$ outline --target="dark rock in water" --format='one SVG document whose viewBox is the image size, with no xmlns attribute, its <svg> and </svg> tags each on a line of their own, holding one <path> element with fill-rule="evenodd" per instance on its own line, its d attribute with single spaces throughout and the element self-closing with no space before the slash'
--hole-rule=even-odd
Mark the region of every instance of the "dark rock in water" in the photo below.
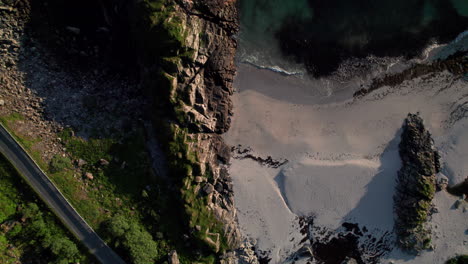
<svg viewBox="0 0 468 264">
<path fill-rule="evenodd" d="M 398 181 L 394 197 L 395 225 L 395 229 L 397 237 L 397 245 L 404 250 L 412 253 L 416 253 L 430 248 L 431 240 L 431 232 L 426 225 L 432 206 L 432 201 L 436 188 L 436 175 L 438 168 L 438 160 L 439 156 L 436 153 L 431 135 L 425 128 L 423 124 L 423 120 L 417 115 L 409 114 L 405 121 L 399 147 L 399 151 L 402 162 L 402 167 L 398 173 Z"/>
<path fill-rule="evenodd" d="M 444 71 L 448 71 L 456 76 L 461 76 L 465 74 L 468 69 L 468 58 L 467 56 L 468 52 L 458 52 L 443 60 L 438 60 L 428 64 L 416 64 L 409 68 L 399 73 L 386 75 L 385 76 L 374 79 L 370 85 L 355 92 L 353 96 L 357 98 L 367 95 L 373 91 L 385 86 L 389 86 L 393 87 L 401 84 L 405 81 L 420 77 L 426 75 Z M 439 169 L 439 164 L 436 164 L 436 168 Z"/>
</svg>

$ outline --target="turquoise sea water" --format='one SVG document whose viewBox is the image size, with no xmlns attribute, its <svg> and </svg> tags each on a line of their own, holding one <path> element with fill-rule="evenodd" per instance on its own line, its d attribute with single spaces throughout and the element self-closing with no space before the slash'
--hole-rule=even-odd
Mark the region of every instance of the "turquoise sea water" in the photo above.
<svg viewBox="0 0 468 264">
<path fill-rule="evenodd" d="M 326 1 L 314 0 L 242 0 L 241 5 L 241 41 L 240 56 L 242 60 L 261 66 L 281 68 L 290 71 L 306 70 L 317 75 L 325 75 L 333 72 L 344 59 L 355 57 L 365 57 L 369 55 L 384 56 L 415 56 L 431 42 L 444 43 L 454 39 L 458 34 L 468 29 L 468 0 L 462 0 L 330 0 Z"/>
</svg>

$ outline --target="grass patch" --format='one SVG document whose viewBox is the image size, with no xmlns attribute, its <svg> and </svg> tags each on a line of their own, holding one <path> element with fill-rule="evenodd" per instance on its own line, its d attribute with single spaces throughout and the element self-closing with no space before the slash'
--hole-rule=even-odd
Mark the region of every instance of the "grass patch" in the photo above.
<svg viewBox="0 0 468 264">
<path fill-rule="evenodd" d="M 71 167 L 71 165 L 72 165 L 70 160 L 68 157 L 64 157 L 59 155 L 55 155 L 52 159 L 49 164 L 49 170 L 51 173 L 55 173 L 60 172 Z"/>
<path fill-rule="evenodd" d="M 21 144 L 42 168 L 46 168 L 46 163 L 42 161 L 41 157 L 40 152 L 33 150 L 33 145 L 41 141 L 40 139 L 31 137 L 24 135 L 20 135 L 14 132 L 14 130 L 12 127 L 15 122 L 21 122 L 25 120 L 24 116 L 18 113 L 13 113 L 6 116 L 0 116 L 0 121 L 4 127 L 8 129 L 8 130 L 12 135 L 15 139 L 17 141 Z"/>
</svg>

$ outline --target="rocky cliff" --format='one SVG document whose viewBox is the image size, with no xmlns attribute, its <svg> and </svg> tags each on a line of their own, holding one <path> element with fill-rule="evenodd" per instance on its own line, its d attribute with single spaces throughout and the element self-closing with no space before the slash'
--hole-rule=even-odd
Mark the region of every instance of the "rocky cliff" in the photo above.
<svg viewBox="0 0 468 264">
<path fill-rule="evenodd" d="M 398 173 L 398 181 L 396 191 L 394 198 L 395 224 L 395 229 L 397 236 L 397 244 L 404 250 L 415 253 L 431 247 L 431 230 L 425 225 L 430 215 L 432 205 L 432 201 L 436 188 L 436 174 L 440 168 L 439 161 L 439 154 L 435 151 L 433 141 L 430 134 L 424 126 L 423 121 L 418 115 L 409 114 L 404 122 L 399 151 L 402 162 L 402 167 Z"/>
<path fill-rule="evenodd" d="M 133 21 L 140 59 L 142 82 L 153 103 L 150 114 L 158 131 L 158 136 L 163 143 L 169 160 L 169 179 L 180 192 L 181 202 L 191 238 L 219 253 L 239 246 L 240 236 L 236 221 L 236 212 L 233 202 L 232 183 L 225 167 L 230 157 L 230 148 L 222 141 L 221 134 L 229 130 L 232 105 L 230 96 L 233 92 L 232 84 L 235 73 L 234 58 L 237 44 L 234 38 L 239 26 L 236 1 L 209 0 L 150 1 L 146 0 L 138 3 L 135 9 L 136 14 Z"/>
</svg>

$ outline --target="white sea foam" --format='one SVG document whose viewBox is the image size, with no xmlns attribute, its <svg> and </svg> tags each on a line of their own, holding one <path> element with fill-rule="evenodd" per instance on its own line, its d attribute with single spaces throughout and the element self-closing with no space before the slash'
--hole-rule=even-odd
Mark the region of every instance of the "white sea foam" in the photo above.
<svg viewBox="0 0 468 264">
<path fill-rule="evenodd" d="M 289 71 L 278 66 L 272 66 L 260 65 L 253 62 L 246 60 L 241 61 L 246 64 L 248 64 L 257 68 L 262 69 L 269 70 L 278 73 L 283 74 L 289 76 L 303 76 L 305 73 L 301 71 Z"/>
<path fill-rule="evenodd" d="M 468 51 L 468 30 L 466 30 L 458 35 L 457 38 L 443 47 L 431 58 L 431 60 L 444 59 L 453 54 L 454 54 L 459 51 Z"/>
<path fill-rule="evenodd" d="M 460 41 L 466 37 L 467 35 L 468 37 L 468 30 L 465 31 L 459 34 L 455 40 L 454 41 L 455 43 Z"/>
</svg>

